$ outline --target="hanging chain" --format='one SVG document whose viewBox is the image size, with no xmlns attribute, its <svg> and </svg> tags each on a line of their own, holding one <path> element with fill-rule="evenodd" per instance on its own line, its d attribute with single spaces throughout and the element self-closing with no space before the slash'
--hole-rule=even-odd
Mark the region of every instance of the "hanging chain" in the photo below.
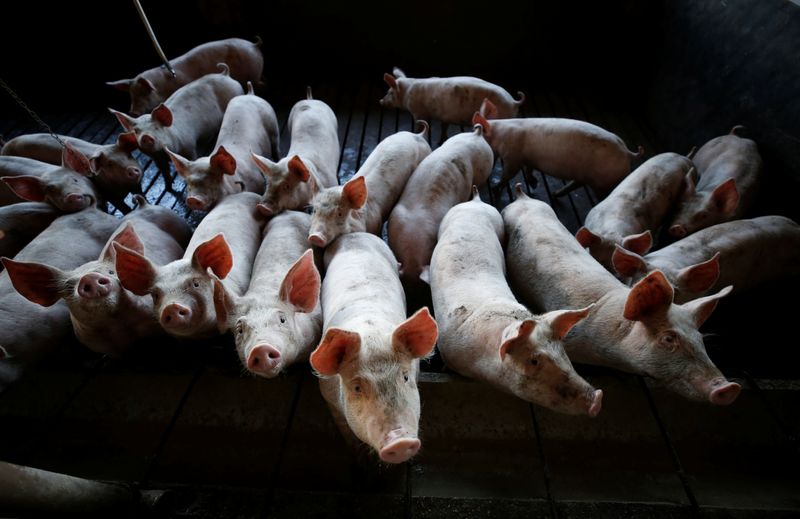
<svg viewBox="0 0 800 519">
<path fill-rule="evenodd" d="M 1 77 L 0 79 L 0 86 L 8 92 L 9 94 L 34 120 L 36 122 L 52 136 L 63 148 L 66 146 L 63 140 L 30 108 L 26 104 L 5 82 Z"/>
<path fill-rule="evenodd" d="M 153 30 L 139 1 L 140 0 L 133 0 L 133 2 L 149 36 L 154 46 L 156 51 L 163 63 L 163 66 L 171 73 L 173 78 L 176 77 L 176 73 L 160 46 Z"/>
</svg>

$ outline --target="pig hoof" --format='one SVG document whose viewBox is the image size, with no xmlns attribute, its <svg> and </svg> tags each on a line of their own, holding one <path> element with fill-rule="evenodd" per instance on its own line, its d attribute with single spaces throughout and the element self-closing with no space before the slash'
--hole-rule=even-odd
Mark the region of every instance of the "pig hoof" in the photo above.
<svg viewBox="0 0 800 519">
<path fill-rule="evenodd" d="M 379 454 L 381 460 L 388 463 L 398 464 L 406 461 L 415 455 L 419 450 L 421 443 L 419 439 L 413 438 L 400 438 L 383 447 Z"/>
<path fill-rule="evenodd" d="M 741 387 L 738 383 L 729 382 L 717 388 L 710 393 L 709 398 L 710 402 L 715 405 L 731 405 L 736 399 L 741 391 Z"/>
</svg>

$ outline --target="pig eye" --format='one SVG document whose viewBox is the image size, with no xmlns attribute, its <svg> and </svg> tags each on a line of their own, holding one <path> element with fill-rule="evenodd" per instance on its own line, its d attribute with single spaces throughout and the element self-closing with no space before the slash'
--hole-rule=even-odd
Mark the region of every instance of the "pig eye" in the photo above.
<svg viewBox="0 0 800 519">
<path fill-rule="evenodd" d="M 72 178 L 72 182 L 74 183 L 78 183 L 78 179 L 76 178 Z"/>
<path fill-rule="evenodd" d="M 529 364 L 533 366 L 537 366 L 539 363 L 538 359 L 532 358 L 528 360 Z"/>
<path fill-rule="evenodd" d="M 403 375 L 404 381 L 407 382 L 409 381 L 409 377 L 408 372 L 404 372 Z"/>
<path fill-rule="evenodd" d="M 238 335 L 242 335 L 243 333 L 243 323 L 240 321 L 238 321 L 236 327 L 236 332 Z"/>
<path fill-rule="evenodd" d="M 674 332 L 666 332 L 660 337 L 659 341 L 660 345 L 669 351 L 675 351 L 678 346 L 679 342 L 677 337 Z"/>
<path fill-rule="evenodd" d="M 285 315 L 281 313 L 279 316 L 280 323 L 283 324 L 286 322 L 286 319 Z"/>
<path fill-rule="evenodd" d="M 114 270 L 110 270 L 107 272 L 111 275 L 114 275 L 115 273 L 115 271 Z"/>
<path fill-rule="evenodd" d="M 192 283 L 194 288 L 198 288 L 200 287 L 200 283 L 199 280 L 195 279 L 193 279 Z"/>
</svg>

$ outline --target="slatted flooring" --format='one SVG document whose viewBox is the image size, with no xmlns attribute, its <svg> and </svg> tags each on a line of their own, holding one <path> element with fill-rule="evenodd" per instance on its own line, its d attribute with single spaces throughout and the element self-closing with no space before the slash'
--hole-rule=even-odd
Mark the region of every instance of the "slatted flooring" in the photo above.
<svg viewBox="0 0 800 519">
<path fill-rule="evenodd" d="M 758 329 L 773 312 L 767 309 L 753 315 L 752 300 L 739 297 L 706 326 L 717 334 L 706 339 L 712 359 L 746 388 L 729 409 L 692 403 L 653 387 L 642 378 L 582 365 L 578 370 L 605 393 L 603 410 L 595 420 L 558 415 L 444 371 L 437 360 L 424 365 L 421 382 L 423 451 L 411 462 L 398 467 L 379 466 L 363 452 L 354 457 L 341 440 L 307 365 L 295 366 L 278 379 L 269 381 L 244 375 L 228 337 L 195 343 L 166 340 L 144 345 L 122 361 L 94 355 L 75 344 L 0 396 L 0 459 L 92 478 L 129 481 L 141 488 L 166 488 L 172 490 L 161 506 L 166 517 L 336 517 L 344 514 L 368 517 L 687 517 L 691 516 L 788 517 L 800 514 L 800 477 L 797 472 L 800 423 L 800 374 L 781 345 L 771 344 L 778 335 Z M 329 103 L 337 114 L 342 150 L 339 167 L 340 183 L 352 176 L 381 139 L 399 130 L 413 129 L 409 113 L 381 109 L 377 102 L 386 89 L 379 83 L 314 85 L 314 97 Z M 591 98 L 528 89 L 525 116 L 562 116 L 588 120 L 619 134 L 632 149 L 641 144 L 650 156 L 660 150 L 649 125 L 637 116 Z M 518 175 L 530 195 L 549 202 L 569 230 L 576 231 L 597 198 L 585 187 L 559 199 L 551 194 L 565 183 L 537 172 L 534 186 Z M 114 118 L 106 112 L 43 114 L 55 131 L 101 143 L 113 142 L 120 130 Z M 196 225 L 202 215 L 188 210 L 182 201 L 183 182 L 177 178 L 173 195 L 148 159 L 139 156 L 145 172 L 142 188 L 149 202 L 169 206 Z M 280 150 L 284 155 L 290 145 L 285 123 L 292 103 L 305 93 L 301 84 L 270 97 L 282 127 Z M 482 187 L 482 197 L 501 209 L 512 199 L 510 186 Z M 1 120 L 0 132 L 7 138 L 40 130 L 26 120 Z M 431 143 L 439 142 L 440 126 L 432 125 Z M 490 185 L 498 181 L 501 168 L 497 164 Z M 748 343 L 750 336 L 763 337 L 764 343 Z M 110 207 L 119 215 L 127 209 Z"/>
</svg>

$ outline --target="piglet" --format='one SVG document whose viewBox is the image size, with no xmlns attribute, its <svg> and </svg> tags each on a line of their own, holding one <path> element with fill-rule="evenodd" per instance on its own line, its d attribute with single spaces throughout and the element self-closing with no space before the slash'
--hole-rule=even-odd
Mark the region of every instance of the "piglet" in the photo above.
<svg viewBox="0 0 800 519">
<path fill-rule="evenodd" d="M 548 204 L 527 197 L 518 184 L 516 201 L 506 207 L 502 212 L 508 241 L 506 260 L 511 286 L 527 305 L 545 310 L 584 306 L 595 303 L 588 316 L 574 326 L 564 339 L 564 346 L 571 361 L 606 366 L 645 376 L 690 399 L 724 405 L 732 403 L 740 393 L 740 385 L 728 381 L 707 356 L 699 328 L 713 312 L 719 299 L 731 292 L 730 286 L 715 294 L 680 305 L 673 303 L 674 290 L 661 271 L 654 271 L 630 288 L 626 286 L 605 269 L 580 245 L 560 222 Z"/>
<path fill-rule="evenodd" d="M 307 88 L 307 99 L 296 103 L 289 114 L 288 127 L 291 137 L 291 144 L 287 156 L 276 163 L 264 157 L 253 153 L 252 158 L 266 177 L 268 182 L 266 191 L 258 208 L 264 216 L 268 217 L 287 209 L 301 209 L 310 204 L 314 196 L 319 190 L 337 185 L 337 171 L 340 149 L 336 116 L 329 106 L 321 101 L 313 99 L 311 89 Z"/>
<path fill-rule="evenodd" d="M 204 157 L 191 161 L 166 149 L 177 171 L 187 182 L 187 204 L 191 209 L 204 211 L 209 209 L 226 196 L 244 191 L 255 192 L 262 195 L 265 189 L 264 177 L 251 159 L 250 153 L 265 154 L 277 160 L 279 132 L 277 117 L 271 105 L 263 99 L 254 95 L 251 83 L 248 83 L 248 93 L 233 98 L 227 106 L 213 154 L 209 157 Z"/>
<path fill-rule="evenodd" d="M 431 151 L 425 137 L 428 127 L 427 123 L 421 121 L 423 129 L 420 133 L 400 132 L 386 138 L 376 147 L 356 174 L 343 185 L 323 189 L 315 197 L 313 203 L 313 213 L 308 241 L 315 246 L 324 247 L 342 234 L 353 232 L 369 232 L 380 236 L 383 224 L 400 196 L 409 178 L 419 164 Z"/>
<path fill-rule="evenodd" d="M 214 302 L 214 276 L 223 280 L 225 287 L 236 295 L 243 295 L 249 282 L 254 258 L 259 246 L 263 221 L 257 214 L 255 206 L 259 198 L 257 194 L 246 192 L 225 197 L 201 222 L 194 233 L 182 259 L 160 266 L 134 250 L 115 244 L 117 275 L 123 287 L 140 296 L 152 295 L 154 314 L 166 332 L 173 336 L 194 339 L 209 337 L 219 333 Z"/>
<path fill-rule="evenodd" d="M 482 127 L 476 126 L 473 132 L 465 132 L 455 136 L 422 160 L 411 176 L 388 220 L 388 243 L 400 262 L 400 276 L 405 286 L 411 291 L 419 287 L 420 281 L 428 282 L 429 262 L 436 242 L 439 225 L 449 209 L 457 204 L 469 200 L 471 185 L 481 185 L 489 178 L 493 165 L 493 157 L 491 149 L 482 136 Z"/>
<path fill-rule="evenodd" d="M 24 368 L 53 352 L 71 336 L 69 312 L 65 303 L 61 302 L 46 308 L 29 301 L 14 289 L 8 270 L 8 258 L 2 258 L 6 270 L 0 273 L 0 321 L 3 331 L 0 341 L 0 391 L 19 378 Z M 15 256 L 15 262 L 43 262 L 65 270 L 74 268 L 97 257 L 111 234 L 119 223 L 119 219 L 93 208 L 59 217 Z"/>
<path fill-rule="evenodd" d="M 581 184 L 589 185 L 601 198 L 609 194 L 620 181 L 630 173 L 632 160 L 645 154 L 641 146 L 636 153 L 630 152 L 620 137 L 602 128 L 584 121 L 561 118 L 522 118 L 490 121 L 481 113 L 475 113 L 472 122 L 483 125 L 485 138 L 495 153 L 503 162 L 503 173 L 501 182 L 507 182 L 522 168 L 528 178 L 533 179 L 532 173 L 534 169 L 546 174 L 566 180 L 573 181 L 566 187 L 556 192 L 555 196 L 561 196 Z M 480 112 L 491 112 L 491 103 L 485 103 Z"/>
<path fill-rule="evenodd" d="M 791 219 L 781 216 L 764 216 L 748 220 L 737 220 L 708 227 L 657 251 L 642 256 L 618 247 L 613 256 L 614 269 L 622 276 L 636 282 L 650 272 L 659 269 L 676 289 L 676 302 L 686 302 L 732 284 L 736 293 L 778 279 L 800 275 L 800 226 Z"/>
<path fill-rule="evenodd" d="M 306 245 L 310 216 L 302 212 L 286 211 L 271 219 L 265 228 L 262 242 L 254 263 L 252 277 L 246 293 L 240 297 L 227 290 L 219 280 L 215 280 L 215 303 L 218 323 L 221 330 L 232 330 L 239 356 L 244 367 L 253 374 L 269 378 L 277 376 L 283 369 L 296 362 L 307 361 L 311 352 L 319 341 L 322 327 L 322 316 L 319 300 L 321 278 L 314 262 L 314 255 Z"/>
<path fill-rule="evenodd" d="M 129 193 L 139 191 L 142 174 L 140 166 L 131 153 L 139 147 L 134 133 L 122 133 L 118 135 L 115 143 L 102 145 L 89 142 L 73 137 L 59 135 L 59 138 L 87 157 L 94 173 L 90 178 L 104 195 L 117 203 Z M 40 133 L 19 136 L 7 142 L 3 147 L 0 155 L 25 157 L 53 164 L 62 164 L 62 147 L 50 134 Z"/>
<path fill-rule="evenodd" d="M 220 63 L 223 72 L 219 74 L 208 74 L 178 89 L 165 101 L 154 108 L 151 113 L 134 118 L 109 108 L 116 117 L 125 130 L 135 134 L 139 148 L 154 160 L 165 178 L 167 185 L 171 190 L 172 178 L 169 172 L 169 159 L 165 150 L 168 149 L 186 158 L 193 160 L 200 156 L 206 146 L 210 146 L 219 131 L 227 105 L 231 99 L 243 93 L 242 86 L 230 77 L 227 65 Z"/>
<path fill-rule="evenodd" d="M 0 157 L 0 178 L 6 186 L 0 187 L 0 205 L 8 205 L 24 200 L 49 203 L 59 210 L 65 212 L 73 212 L 97 205 L 99 197 L 98 192 L 90 179 L 95 173 L 87 157 L 68 144 L 63 151 L 62 165 L 58 166 L 22 157 Z"/>
<path fill-rule="evenodd" d="M 163 65 L 143 71 L 132 79 L 125 79 L 109 82 L 107 84 L 130 94 L 131 100 L 130 113 L 135 116 L 145 114 L 167 99 L 179 88 L 205 75 L 215 73 L 218 63 L 224 63 L 230 66 L 230 76 L 244 85 L 247 80 L 259 84 L 263 69 L 263 56 L 260 48 L 262 43 L 260 37 L 252 43 L 237 37 L 204 43 L 169 61 L 176 74 L 175 78 Z"/>
<path fill-rule="evenodd" d="M 404 294 L 398 276 L 396 259 L 384 241 L 372 234 L 358 232 L 341 236 L 325 250 L 326 275 L 322 284 L 321 299 L 324 319 L 323 338 L 310 357 L 311 365 L 320 377 L 321 392 L 344 436 L 352 440 L 353 435 L 378 453 L 381 460 L 388 463 L 401 463 L 413 457 L 419 449 L 418 426 L 421 411 L 417 380 L 420 359 L 431 354 L 438 335 L 437 325 L 425 307 L 407 319 Z"/>
<path fill-rule="evenodd" d="M 613 268 L 611 259 L 616 244 L 639 254 L 645 254 L 653 244 L 652 236 L 675 205 L 683 189 L 685 179 L 692 167 L 691 160 L 675 153 L 662 153 L 649 159 L 628 176 L 613 190 L 611 194 L 592 208 L 586 216 L 584 226 L 577 231 L 576 238 L 581 245 L 588 248 L 591 255 L 613 273 Z"/>
<path fill-rule="evenodd" d="M 114 243 L 148 256 L 157 265 L 164 265 L 180 258 L 191 235 L 191 229 L 184 219 L 168 208 L 149 205 L 141 195 L 135 195 L 139 207 L 123 218 L 118 229 L 106 244 L 98 259 L 86 263 L 71 270 L 65 270 L 43 262 L 7 261 L 9 272 L 18 291 L 32 302 L 48 308 L 63 299 L 67 305 L 75 334 L 79 341 L 93 351 L 118 356 L 141 338 L 158 335 L 162 330 L 157 320 L 153 318 L 152 301 L 149 295 L 138 296 L 122 288 L 115 272 L 115 252 Z"/>
<path fill-rule="evenodd" d="M 735 133 L 743 127 L 737 126 L 727 135 L 714 138 L 702 146 L 692 158 L 699 175 L 699 181 L 692 176 L 687 177 L 687 184 L 681 196 L 678 208 L 669 227 L 669 234 L 676 238 L 681 238 L 709 226 L 741 218 L 751 206 L 756 196 L 762 170 L 762 160 L 755 141 L 740 137 Z"/>
<path fill-rule="evenodd" d="M 515 118 L 526 97 L 522 92 L 518 92 L 520 99 L 516 100 L 502 87 L 475 77 L 451 77 L 409 78 L 399 68 L 395 67 L 392 74 L 384 73 L 384 80 L 390 87 L 387 93 L 380 101 L 381 106 L 387 108 L 401 108 L 411 112 L 415 120 L 440 120 L 442 124 L 440 146 L 447 137 L 447 128 L 449 124 L 462 125 L 472 125 L 472 116 L 480 107 L 483 100 L 490 99 L 495 109 L 491 114 L 492 118 Z"/>
<path fill-rule="evenodd" d="M 502 244 L 505 239 L 502 219 L 497 209 L 480 201 L 477 190 L 473 186 L 473 200 L 455 206 L 446 215 L 440 226 L 438 242 L 431 258 L 430 277 L 434 309 L 440 329 L 438 347 L 446 365 L 460 374 L 481 380 L 525 400 L 568 414 L 587 414 L 593 417 L 600 412 L 603 391 L 594 388 L 576 373 L 562 345 L 563 338 L 572 327 L 587 315 L 590 309 L 553 311 L 536 317 L 515 299 L 505 278 L 505 262 Z"/>
<path fill-rule="evenodd" d="M 18 252 L 63 213 L 50 204 L 42 202 L 22 202 L 0 207 L 0 256 L 13 258 Z"/>
</svg>

